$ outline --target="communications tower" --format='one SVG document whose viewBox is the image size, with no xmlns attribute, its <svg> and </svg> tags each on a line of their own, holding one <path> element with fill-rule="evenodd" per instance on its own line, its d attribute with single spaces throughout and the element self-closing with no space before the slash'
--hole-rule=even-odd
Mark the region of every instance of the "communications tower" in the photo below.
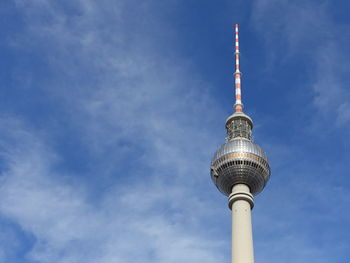
<svg viewBox="0 0 350 263">
<path fill-rule="evenodd" d="M 241 95 L 241 74 L 239 64 L 240 53 L 239 50 L 238 23 L 235 26 L 235 60 L 236 68 L 234 73 L 235 85 L 235 96 L 234 113 L 228 117 L 225 124 L 227 132 L 226 142 L 216 151 L 211 163 L 211 177 L 214 183 L 221 192 L 228 197 L 228 203 L 229 207 L 232 211 L 232 263 L 254 263 L 253 243 L 251 214 L 251 210 L 254 205 L 254 201 L 253 197 L 262 191 L 270 177 L 270 168 L 266 153 L 256 144 L 252 141 L 252 134 L 253 122 L 251 118 L 243 112 L 243 107 Z"/>
</svg>

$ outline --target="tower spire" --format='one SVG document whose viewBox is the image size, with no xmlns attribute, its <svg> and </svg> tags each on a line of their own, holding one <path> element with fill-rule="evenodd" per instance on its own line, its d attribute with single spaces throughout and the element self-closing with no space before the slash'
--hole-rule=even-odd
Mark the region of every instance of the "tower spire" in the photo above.
<svg viewBox="0 0 350 263">
<path fill-rule="evenodd" d="M 239 35 L 238 24 L 235 24 L 235 68 L 236 66 L 234 75 L 235 81 L 235 104 L 234 106 L 235 112 L 242 112 L 243 108 L 243 105 L 241 99 L 241 74 L 239 66 L 239 60 L 240 56 L 239 47 Z"/>
</svg>

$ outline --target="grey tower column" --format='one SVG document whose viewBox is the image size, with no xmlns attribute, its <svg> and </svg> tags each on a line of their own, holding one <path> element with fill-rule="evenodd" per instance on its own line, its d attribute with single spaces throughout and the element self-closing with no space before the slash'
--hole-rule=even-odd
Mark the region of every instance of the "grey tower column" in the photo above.
<svg viewBox="0 0 350 263">
<path fill-rule="evenodd" d="M 248 186 L 243 184 L 238 184 L 233 187 L 231 195 L 229 197 L 229 205 L 232 210 L 232 263 L 254 263 L 253 237 L 252 233 L 252 229 L 251 210 L 253 206 L 253 197 L 250 192 Z"/>
</svg>

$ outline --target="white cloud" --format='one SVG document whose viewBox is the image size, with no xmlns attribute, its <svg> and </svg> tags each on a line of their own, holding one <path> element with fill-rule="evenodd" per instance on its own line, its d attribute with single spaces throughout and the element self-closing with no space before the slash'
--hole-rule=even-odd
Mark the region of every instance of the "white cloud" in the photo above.
<svg viewBox="0 0 350 263">
<path fill-rule="evenodd" d="M 213 102 L 206 90 L 206 85 L 196 74 L 189 62 L 171 53 L 168 58 L 161 56 L 143 30 L 148 30 L 145 26 L 139 32 L 129 32 L 129 27 L 120 24 L 126 23 L 122 7 L 125 3 L 120 1 L 107 10 L 88 1 L 74 2 L 79 4 L 78 14 L 74 19 L 60 11 L 60 7 L 49 1 L 24 2 L 16 1 L 27 22 L 27 33 L 15 39 L 16 48 L 35 49 L 39 47 L 54 73 L 51 85 L 39 87 L 58 100 L 62 116 L 75 133 L 69 136 L 76 136 L 93 157 L 90 162 L 100 162 L 92 172 L 98 177 L 115 173 L 116 166 L 123 166 L 123 173 L 116 174 L 111 186 L 96 199 L 92 197 L 93 187 L 83 175 L 64 174 L 59 167 L 67 156 L 60 156 L 54 149 L 55 132 L 46 127 L 45 132 L 51 135 L 36 135 L 39 131 L 29 129 L 25 124 L 12 125 L 7 131 L 13 137 L 5 148 L 7 168 L 3 175 L 3 183 L 0 193 L 0 213 L 20 226 L 23 231 L 34 236 L 34 244 L 26 257 L 37 262 L 166 262 L 218 262 L 229 256 L 221 253 L 223 240 L 212 236 L 218 226 L 214 224 L 203 230 L 202 226 L 210 220 L 218 222 L 214 207 L 208 210 L 211 201 L 207 195 L 201 193 L 202 185 L 210 184 L 208 171 L 209 159 L 207 153 L 208 144 L 214 149 L 217 143 L 206 130 L 220 109 L 208 108 Z M 126 141 L 129 145 L 129 161 L 123 164 L 119 145 Z M 132 178 L 125 186 L 119 184 L 125 176 Z M 139 34 L 136 43 L 129 40 Z M 15 143 L 19 138 L 23 143 Z"/>
<path fill-rule="evenodd" d="M 177 56 L 176 51 L 164 50 L 158 40 L 162 37 L 176 40 L 176 33 L 165 36 L 158 32 L 169 31 L 166 24 L 154 23 L 152 16 L 156 15 L 150 2 L 143 3 L 143 23 L 135 27 L 129 20 L 133 14 L 127 7 L 127 1 L 114 1 L 108 6 L 106 1 L 98 5 L 91 1 L 72 1 L 74 15 L 69 15 L 61 10 L 61 5 L 48 1 L 16 1 L 27 23 L 27 31 L 15 40 L 17 48 L 40 49 L 52 72 L 52 81 L 39 88 L 56 101 L 65 123 L 74 137 L 90 155 L 91 168 L 90 172 L 95 178 L 110 177 L 108 188 L 96 198 L 93 184 L 86 178 L 92 175 L 66 174 L 59 169 L 66 156 L 60 156 L 51 140 L 55 138 L 55 131 L 50 127 L 45 127 L 50 136 L 44 136 L 36 130 L 29 131 L 25 124 L 9 125 L 8 136 L 12 138 L 4 147 L 7 158 L 7 167 L 0 192 L 0 213 L 19 226 L 25 232 L 34 236 L 34 247 L 28 250 L 28 258 L 38 262 L 185 262 L 217 262 L 229 259 L 229 212 L 224 204 L 219 209 L 211 197 L 220 198 L 211 185 L 212 192 L 206 191 L 209 180 L 208 169 L 210 153 L 221 140 L 219 135 L 213 135 L 212 127 L 222 125 L 224 114 L 207 92 L 207 85 L 196 72 L 189 61 Z M 277 25 L 276 31 L 282 32 L 287 29 L 285 37 L 291 55 L 303 46 L 303 22 L 311 23 L 305 12 L 298 12 L 296 18 L 291 14 L 299 8 L 293 8 L 286 18 L 304 20 L 296 27 L 290 27 L 286 24 Z M 305 234 L 300 233 L 300 240 L 293 234 L 281 236 L 282 241 L 271 238 L 269 244 L 275 247 L 276 254 L 286 250 L 287 244 L 305 248 L 305 255 L 313 255 L 320 259 L 320 252 L 314 244 L 310 243 Z M 298 150 L 276 146 L 277 151 L 281 156 L 292 155 Z M 268 13 L 270 2 L 265 1 L 259 12 Z M 272 204 L 282 196 L 281 191 L 278 197 L 271 195 L 268 203 Z M 288 225 L 283 225 L 279 228 L 288 233 Z M 301 188 L 295 184 L 290 191 Z M 303 255 L 297 259 L 302 262 Z M 223 226 L 224 217 L 227 225 Z"/>
<path fill-rule="evenodd" d="M 255 2 L 252 15 L 252 19 L 254 26 L 261 34 L 264 38 L 266 43 L 266 51 L 270 59 L 268 61 L 270 69 L 274 65 L 280 65 L 279 61 L 296 61 L 301 62 L 304 68 L 296 68 L 295 73 L 296 77 L 300 71 L 307 71 L 311 78 L 302 83 L 297 83 L 304 89 L 298 89 L 298 93 L 303 90 L 312 89 L 314 96 L 313 104 L 318 110 L 322 118 L 335 118 L 338 125 L 349 124 L 350 109 L 348 102 L 350 94 L 347 85 L 348 81 L 346 77 L 349 67 L 348 47 L 344 45 L 348 36 L 348 27 L 336 23 L 328 7 L 333 4 L 329 1 L 321 1 L 321 3 L 313 3 L 309 1 L 297 1 L 293 2 L 285 1 L 265 0 Z"/>
<path fill-rule="evenodd" d="M 57 159 L 44 144 L 22 125 L 13 125 L 7 121 L 7 128 L 1 135 L 20 134 L 20 139 L 13 135 L 13 142 L 20 141 L 2 149 L 3 156 L 6 156 L 7 169 L 2 175 L 2 185 L 0 191 L 1 202 L 0 207 L 1 214 L 17 223 L 23 231 L 30 233 L 35 236 L 35 244 L 27 256 L 36 262 L 133 262 L 138 259 L 147 262 L 169 262 L 190 261 L 215 262 L 222 257 L 219 251 L 220 241 L 213 239 L 204 240 L 207 234 L 193 231 L 190 228 L 195 228 L 200 224 L 199 220 L 191 221 L 191 217 L 203 216 L 206 207 L 202 201 L 189 195 L 186 188 L 158 185 L 155 181 L 138 183 L 125 187 L 117 186 L 105 193 L 101 201 L 89 200 L 86 187 L 79 186 L 79 182 L 73 181 L 66 175 L 57 173 L 54 168 L 57 164 Z M 188 200 L 192 203 L 184 205 Z M 190 212 L 186 209 L 198 210 Z"/>
</svg>

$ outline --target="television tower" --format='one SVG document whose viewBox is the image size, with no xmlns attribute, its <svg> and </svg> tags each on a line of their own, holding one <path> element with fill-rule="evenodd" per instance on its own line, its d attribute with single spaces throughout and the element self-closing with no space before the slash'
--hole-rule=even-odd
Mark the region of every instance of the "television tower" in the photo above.
<svg viewBox="0 0 350 263">
<path fill-rule="evenodd" d="M 239 63 L 240 54 L 239 50 L 238 23 L 235 26 L 235 59 L 236 69 L 234 73 L 235 85 L 235 96 L 234 113 L 227 118 L 225 127 L 227 131 L 226 143 L 221 146 L 215 153 L 211 163 L 211 177 L 215 185 L 224 195 L 228 196 L 228 203 L 229 207 L 232 211 L 232 263 L 253 263 L 254 259 L 252 230 L 251 211 L 254 205 L 254 201 L 253 196 L 261 192 L 269 179 L 271 172 L 266 153 L 256 144 L 252 140 L 252 135 L 253 121 L 249 116 L 243 113 L 243 107 L 241 93 L 241 75 Z"/>
</svg>

